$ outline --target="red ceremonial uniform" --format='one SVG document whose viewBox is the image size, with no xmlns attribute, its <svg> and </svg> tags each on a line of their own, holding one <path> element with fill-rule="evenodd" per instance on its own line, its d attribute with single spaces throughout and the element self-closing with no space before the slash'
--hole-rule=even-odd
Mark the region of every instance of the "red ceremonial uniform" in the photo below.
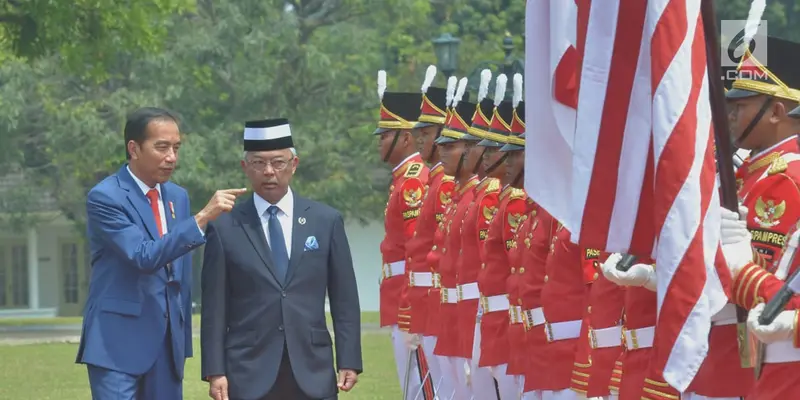
<svg viewBox="0 0 800 400">
<path fill-rule="evenodd" d="M 619 392 L 619 399 L 673 399 L 678 398 L 679 394 L 676 390 L 664 382 L 663 378 L 650 367 L 657 316 L 657 298 L 656 293 L 643 287 L 627 287 L 625 291 L 623 339 L 623 345 L 625 349 L 621 354 L 621 372 L 616 370 L 614 375 L 621 374 L 621 381 L 618 387 L 614 385 L 615 381 L 612 376 L 611 390 Z"/>
<path fill-rule="evenodd" d="M 792 340 L 767 344 L 765 348 L 764 361 L 760 377 L 756 382 L 750 394 L 750 398 L 758 400 L 773 400 L 795 398 L 800 391 L 800 341 L 798 335 L 798 315 L 796 311 L 794 315 L 794 330 L 795 334 Z M 779 277 L 790 276 L 800 265 L 800 258 L 795 257 L 792 264 L 781 267 L 779 262 L 782 257 L 792 257 L 782 252 L 776 259 L 775 265 L 777 276 L 767 271 L 762 267 L 756 264 L 749 264 L 740 271 L 734 279 L 733 288 L 733 296 L 737 304 L 749 309 L 762 302 L 769 302 L 785 283 Z M 786 310 L 800 310 L 800 296 L 794 296 L 787 306 Z M 794 235 L 800 222 L 796 222 L 786 237 Z"/>
<path fill-rule="evenodd" d="M 516 275 L 512 267 L 512 276 L 519 278 L 519 303 L 523 311 L 525 332 L 522 345 L 525 351 L 515 352 L 519 354 L 525 354 L 524 371 L 525 379 L 523 391 L 543 390 L 548 387 L 548 377 L 546 373 L 549 367 L 549 362 L 544 350 L 547 343 L 547 339 L 544 327 L 544 315 L 542 307 L 541 294 L 547 273 L 546 268 L 547 259 L 550 253 L 550 246 L 557 224 L 551 216 L 542 208 L 534 204 L 528 218 L 524 222 L 517 235 L 517 248 L 522 254 L 521 262 Z"/>
<path fill-rule="evenodd" d="M 455 187 L 454 206 L 451 211 L 451 215 L 444 227 L 444 245 L 441 249 L 441 257 L 439 261 L 439 268 L 441 288 L 441 311 L 439 323 L 439 339 L 434 350 L 434 354 L 443 356 L 456 357 L 464 357 L 461 345 L 462 337 L 465 333 L 459 329 L 458 306 L 458 292 L 457 288 L 459 251 L 461 244 L 461 230 L 464 218 L 470 205 L 474 199 L 475 193 L 474 189 L 479 180 L 477 176 L 474 176 L 464 183 Z"/>
<path fill-rule="evenodd" d="M 398 324 L 399 304 L 405 280 L 406 243 L 412 238 L 421 205 L 429 170 L 422 161 L 420 155 L 416 153 L 402 162 L 393 172 L 393 177 L 385 213 L 385 236 L 380 246 L 383 260 L 380 289 L 380 326 L 389 326 Z"/>
<path fill-rule="evenodd" d="M 532 218 L 536 212 L 536 206 L 530 198 L 526 198 L 526 213 L 522 218 L 520 224 L 513 234 L 513 239 L 506 242 L 506 248 L 508 252 L 509 272 L 506 282 L 506 288 L 508 292 L 510 305 L 509 312 L 509 325 L 507 333 L 507 338 L 509 346 L 509 354 L 507 370 L 507 375 L 525 375 L 527 371 L 528 358 L 535 355 L 528 353 L 525 345 L 526 337 L 525 317 L 523 303 L 523 285 L 524 260 L 527 250 L 525 244 L 532 226 Z"/>
<path fill-rule="evenodd" d="M 458 303 L 457 307 L 458 319 L 458 327 L 460 338 L 459 357 L 470 359 L 472 355 L 477 314 L 480 295 L 477 281 L 481 266 L 482 245 L 486 237 L 489 225 L 497 209 L 500 184 L 498 179 L 486 177 L 475 187 L 474 201 L 469 205 L 460 229 L 455 231 L 456 236 L 460 236 L 461 242 L 458 248 L 457 277 Z"/>
<path fill-rule="evenodd" d="M 434 243 L 434 238 L 437 226 L 442 219 L 447 205 L 450 204 L 454 182 L 452 178 L 444 174 L 442 164 L 437 164 L 430 171 L 428 185 L 413 236 L 407 243 L 406 248 L 407 259 L 406 264 L 407 283 L 404 287 L 401 303 L 401 315 L 404 308 L 408 310 L 408 332 L 418 334 L 425 334 L 430 301 L 428 295 L 437 282 L 437 278 L 428 261 L 428 254 Z"/>
<path fill-rule="evenodd" d="M 454 185 L 454 190 L 450 192 L 451 197 L 449 203 L 445 208 L 444 212 L 441 219 L 438 223 L 435 231 L 433 245 L 427 255 L 426 260 L 430 268 L 430 272 L 434 275 L 434 286 L 430 291 L 428 298 L 427 320 L 424 326 L 425 331 L 422 333 L 426 336 L 439 336 L 441 311 L 443 301 L 441 287 L 440 262 L 442 255 L 441 249 L 445 248 L 445 243 L 446 237 L 445 230 L 445 226 L 451 219 L 455 211 L 456 191 Z"/>
<path fill-rule="evenodd" d="M 478 367 L 496 366 L 509 363 L 509 342 L 507 336 L 509 321 L 509 296 L 507 290 L 506 283 L 510 273 L 509 253 L 510 247 L 506 243 L 513 243 L 515 232 L 518 228 L 526 212 L 525 190 L 514 188 L 509 185 L 501 193 L 499 197 L 500 201 L 497 212 L 488 229 L 487 237 L 483 245 L 481 270 L 478 276 L 478 283 L 481 295 L 481 305 L 483 312 L 481 323 L 481 354 Z"/>
<path fill-rule="evenodd" d="M 588 397 L 598 397 L 611 395 L 609 387 L 613 370 L 618 360 L 622 350 L 621 335 L 625 288 L 610 281 L 600 274 L 600 265 L 607 258 L 608 254 L 593 250 L 587 250 L 586 258 L 593 261 L 594 267 L 598 274 L 597 278 L 590 289 L 589 304 L 586 310 L 587 334 L 588 340 L 585 344 L 588 348 L 589 357 L 584 361 L 576 361 L 576 368 L 580 362 L 590 365 L 583 371 L 575 369 L 573 378 L 573 390 L 583 393 Z"/>
<path fill-rule="evenodd" d="M 588 337 L 580 335 L 583 324 L 583 311 L 587 305 L 589 284 L 586 279 L 582 249 L 570 242 L 570 232 L 558 223 L 550 245 L 550 254 L 547 259 L 544 283 L 541 293 L 541 298 L 545 321 L 545 332 L 548 342 L 544 347 L 544 354 L 549 363 L 546 372 L 548 377 L 546 390 L 556 391 L 570 388 L 575 357 L 579 339 Z"/>
</svg>

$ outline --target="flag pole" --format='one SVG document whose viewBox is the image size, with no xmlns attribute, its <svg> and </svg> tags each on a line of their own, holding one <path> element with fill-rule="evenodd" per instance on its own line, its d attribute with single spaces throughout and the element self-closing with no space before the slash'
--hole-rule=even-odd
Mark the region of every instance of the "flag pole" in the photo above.
<svg viewBox="0 0 800 400">
<path fill-rule="evenodd" d="M 713 0 L 702 0 L 701 11 L 705 37 L 709 87 L 709 92 L 716 147 L 716 158 L 720 184 L 720 202 L 722 206 L 731 211 L 738 212 L 738 204 L 737 187 L 735 179 L 733 161 L 733 150 L 730 137 L 724 93 L 721 74 L 720 45 Z M 743 368 L 754 368 L 753 358 L 751 356 L 746 324 L 747 318 L 747 310 L 737 306 L 737 336 L 739 347 L 740 362 Z"/>
</svg>

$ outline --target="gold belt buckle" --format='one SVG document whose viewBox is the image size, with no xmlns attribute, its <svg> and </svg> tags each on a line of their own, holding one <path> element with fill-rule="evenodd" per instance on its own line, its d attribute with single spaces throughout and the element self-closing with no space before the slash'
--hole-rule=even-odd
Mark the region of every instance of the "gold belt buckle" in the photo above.
<svg viewBox="0 0 800 400">
<path fill-rule="evenodd" d="M 589 335 L 590 345 L 592 349 L 597 349 L 598 347 L 597 339 L 596 334 L 593 328 L 589 327 Z"/>
<path fill-rule="evenodd" d="M 548 342 L 553 342 L 554 340 L 554 336 L 551 325 L 549 322 L 545 322 L 544 325 L 545 331 L 547 335 L 547 338 Z"/>
<path fill-rule="evenodd" d="M 522 318 L 526 326 L 526 330 L 530 330 L 534 327 L 534 323 L 532 311 L 531 310 L 527 310 L 523 312 Z"/>
<path fill-rule="evenodd" d="M 409 272 L 409 287 L 414 287 L 415 285 L 415 273 L 413 272 Z"/>
<path fill-rule="evenodd" d="M 456 289 L 457 291 L 457 299 L 459 302 L 463 300 L 463 286 L 461 285 L 457 285 Z"/>
<path fill-rule="evenodd" d="M 483 309 L 484 314 L 489 312 L 488 299 L 486 296 L 481 295 L 480 298 L 480 304 Z"/>
<path fill-rule="evenodd" d="M 440 292 L 441 294 L 441 303 L 444 304 L 448 303 L 448 289 L 446 288 L 441 288 Z"/>
<path fill-rule="evenodd" d="M 436 288 L 441 288 L 440 278 L 440 274 L 436 273 L 433 273 L 433 287 Z"/>
</svg>

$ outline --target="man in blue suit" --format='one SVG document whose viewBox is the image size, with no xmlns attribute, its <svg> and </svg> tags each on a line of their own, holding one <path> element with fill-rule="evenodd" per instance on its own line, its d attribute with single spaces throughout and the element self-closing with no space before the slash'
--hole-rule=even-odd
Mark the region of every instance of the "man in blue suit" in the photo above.
<svg viewBox="0 0 800 400">
<path fill-rule="evenodd" d="M 98 183 L 87 195 L 87 225 L 91 254 L 91 275 L 88 298 L 85 307 L 81 340 L 76 362 L 87 365 L 92 398 L 98 400 L 182 400 L 182 381 L 185 358 L 192 356 L 191 292 L 192 280 L 190 252 L 205 242 L 203 231 L 208 223 L 233 207 L 236 197 L 247 189 L 233 189 L 218 191 L 204 209 L 192 217 L 187 192 L 179 186 L 168 181 L 176 165 L 181 141 L 177 118 L 167 111 L 155 108 L 142 108 L 129 115 L 124 131 L 128 162 L 115 174 Z"/>
</svg>

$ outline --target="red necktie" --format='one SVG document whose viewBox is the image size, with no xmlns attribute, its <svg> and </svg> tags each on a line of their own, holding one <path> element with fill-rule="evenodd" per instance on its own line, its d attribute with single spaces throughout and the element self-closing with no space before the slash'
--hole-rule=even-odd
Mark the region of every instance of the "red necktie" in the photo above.
<svg viewBox="0 0 800 400">
<path fill-rule="evenodd" d="M 163 232 L 162 221 L 158 204 L 159 198 L 159 192 L 155 189 L 150 189 L 146 195 L 150 202 L 151 208 L 153 212 L 160 237 L 163 236 Z"/>
</svg>

